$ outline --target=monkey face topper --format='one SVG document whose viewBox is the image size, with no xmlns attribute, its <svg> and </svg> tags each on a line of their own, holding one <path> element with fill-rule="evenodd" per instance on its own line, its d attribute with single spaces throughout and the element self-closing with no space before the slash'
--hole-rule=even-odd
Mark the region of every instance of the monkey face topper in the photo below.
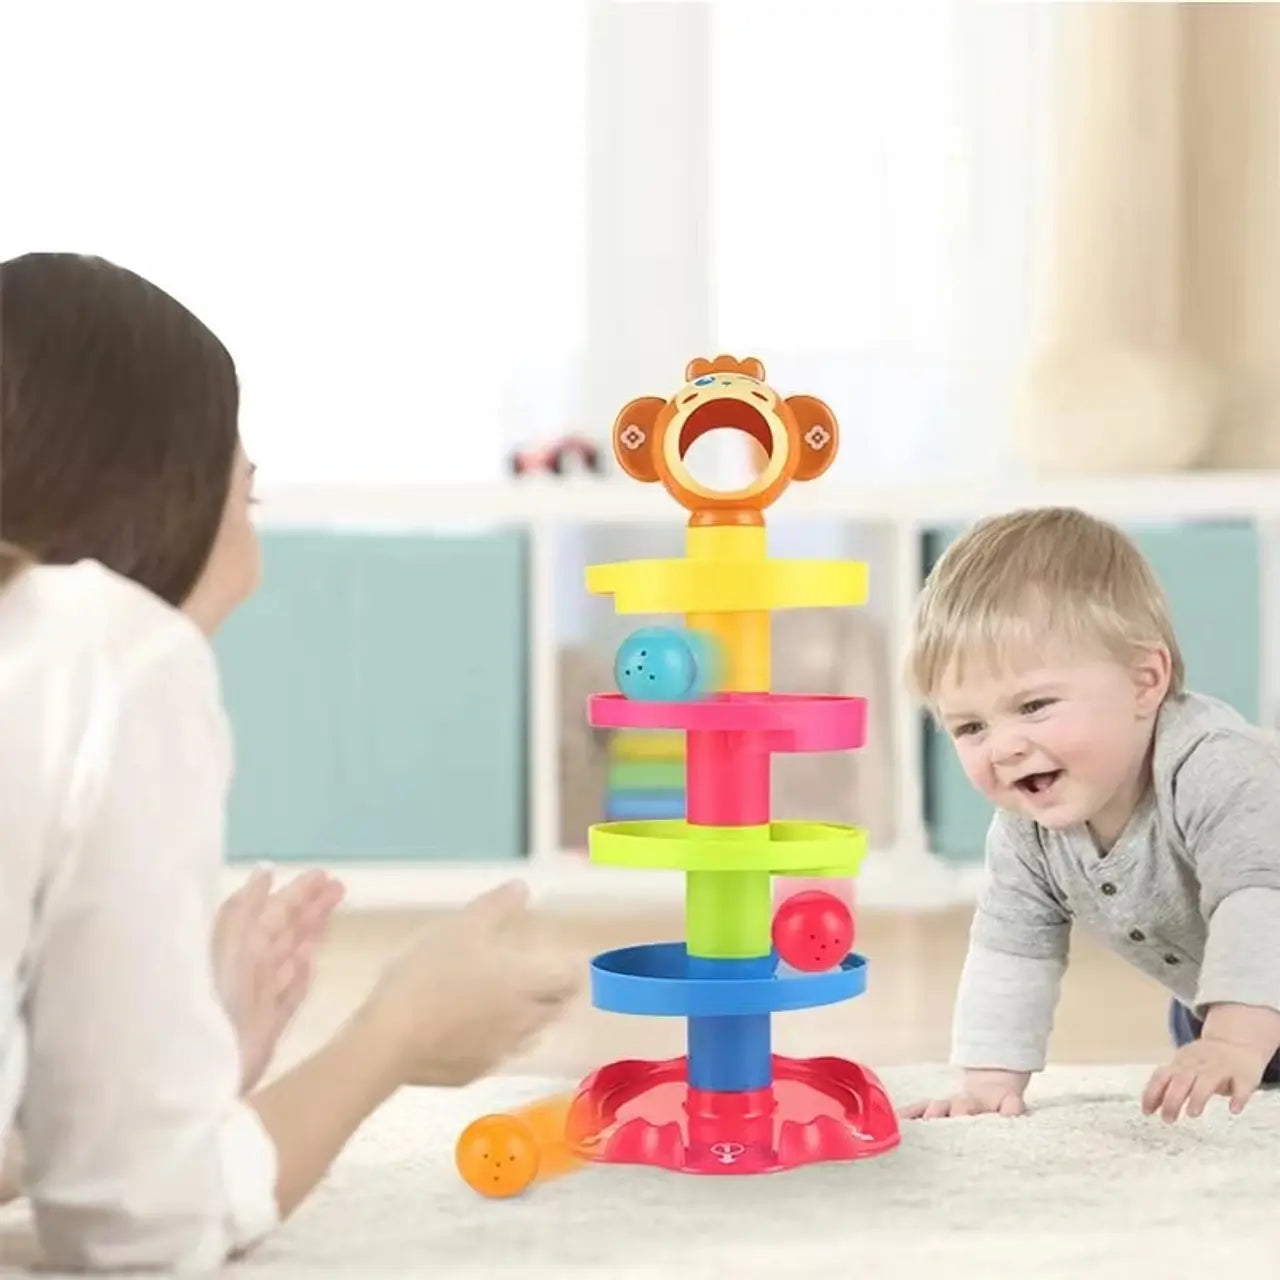
<svg viewBox="0 0 1280 1280">
<path fill-rule="evenodd" d="M 838 425 L 828 405 L 813 397 L 798 394 L 784 400 L 766 383 L 763 365 L 755 358 L 740 360 L 722 354 L 713 360 L 695 359 L 686 367 L 686 384 L 667 401 L 651 395 L 630 401 L 619 413 L 613 427 L 613 449 L 626 474 L 644 483 L 661 482 L 670 494 L 693 514 L 691 524 L 762 524 L 762 512 L 776 500 L 792 480 L 809 481 L 827 471 L 838 449 Z M 717 491 L 701 485 L 683 461 L 695 441 L 709 431 L 724 428 L 739 430 L 757 443 L 764 455 L 763 467 L 749 486 L 733 491 Z"/>
</svg>

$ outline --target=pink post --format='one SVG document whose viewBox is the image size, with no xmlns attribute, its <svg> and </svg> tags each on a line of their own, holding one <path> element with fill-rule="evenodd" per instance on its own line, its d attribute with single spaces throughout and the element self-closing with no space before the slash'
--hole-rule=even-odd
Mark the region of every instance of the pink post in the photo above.
<svg viewBox="0 0 1280 1280">
<path fill-rule="evenodd" d="M 711 826 L 754 826 L 770 822 L 770 802 L 771 758 L 763 734 L 751 732 L 699 731 L 689 730 L 686 739 L 686 813 L 689 824 Z"/>
</svg>

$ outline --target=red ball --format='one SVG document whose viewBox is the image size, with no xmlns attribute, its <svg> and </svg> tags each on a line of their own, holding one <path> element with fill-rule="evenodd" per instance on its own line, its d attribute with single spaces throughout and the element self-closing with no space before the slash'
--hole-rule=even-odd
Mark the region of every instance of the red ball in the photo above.
<svg viewBox="0 0 1280 1280">
<path fill-rule="evenodd" d="M 852 914 L 847 906 L 831 893 L 815 890 L 802 892 L 786 900 L 775 914 L 772 927 L 772 944 L 782 961 L 800 971 L 818 972 L 833 968 L 843 960 L 852 947 L 855 932 Z"/>
</svg>

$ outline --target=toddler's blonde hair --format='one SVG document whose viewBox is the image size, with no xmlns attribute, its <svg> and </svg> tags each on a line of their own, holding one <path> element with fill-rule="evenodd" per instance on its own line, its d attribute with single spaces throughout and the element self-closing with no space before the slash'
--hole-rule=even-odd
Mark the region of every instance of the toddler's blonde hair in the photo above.
<svg viewBox="0 0 1280 1280">
<path fill-rule="evenodd" d="M 1072 654 L 1101 651 L 1127 662 L 1139 649 L 1165 645 L 1171 660 L 1169 694 L 1175 696 L 1184 690 L 1185 670 L 1163 590 L 1139 548 L 1115 526 L 1076 509 L 1055 507 L 1020 511 L 981 520 L 949 546 L 933 568 L 916 604 L 906 678 L 916 698 L 932 705 L 941 682 L 954 663 L 957 679 L 969 662 L 986 663 L 997 671 L 1015 659 L 1064 650 Z"/>
</svg>

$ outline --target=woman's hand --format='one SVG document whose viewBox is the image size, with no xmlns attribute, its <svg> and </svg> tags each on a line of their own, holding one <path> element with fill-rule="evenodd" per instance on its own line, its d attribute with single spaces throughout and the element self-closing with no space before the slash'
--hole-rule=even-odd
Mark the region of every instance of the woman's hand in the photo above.
<svg viewBox="0 0 1280 1280">
<path fill-rule="evenodd" d="M 269 1065 L 281 1036 L 311 988 L 315 955 L 344 892 L 343 885 L 322 871 L 308 871 L 273 892 L 271 871 L 259 868 L 220 908 L 215 924 L 213 942 L 215 977 L 220 997 L 235 1027 L 241 1048 L 244 1093 L 255 1088 Z"/>
<path fill-rule="evenodd" d="M 558 1015 L 580 986 L 584 963 L 558 943 L 545 923 L 528 910 L 526 886 L 513 881 L 488 892 L 459 911 L 442 916 L 421 929 L 385 971 L 369 1002 L 368 1015 L 401 1049 L 404 1083 L 424 1085 L 463 1085 L 485 1074 L 525 1046 Z"/>
<path fill-rule="evenodd" d="M 511 882 L 426 925 L 384 972 L 369 999 L 323 1048 L 253 1095 L 251 1100 L 274 1143 L 278 1157 L 277 1204 L 286 1217 L 308 1193 L 358 1126 L 402 1085 L 460 1086 L 482 1076 L 524 1045 L 559 1014 L 580 985 L 581 964 L 528 909 L 525 887 Z"/>
</svg>

